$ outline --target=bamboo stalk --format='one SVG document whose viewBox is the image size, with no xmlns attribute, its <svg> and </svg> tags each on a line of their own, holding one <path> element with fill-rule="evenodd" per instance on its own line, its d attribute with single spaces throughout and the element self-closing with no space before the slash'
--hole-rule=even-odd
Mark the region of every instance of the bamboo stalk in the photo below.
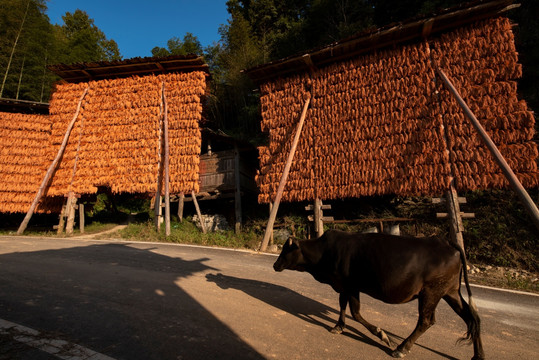
<svg viewBox="0 0 539 360">
<path fill-rule="evenodd" d="M 453 95 L 476 130 L 500 167 L 505 177 L 506 177 L 513 189 L 517 194 L 534 222 L 538 230 L 539 228 L 539 210 L 514 173 L 494 143 L 484 129 L 473 113 L 467 105 L 444 72 L 440 68 L 435 68 L 438 74 L 444 82 L 449 91 Z"/>
<path fill-rule="evenodd" d="M 16 234 L 22 234 L 25 230 L 32 216 L 34 211 L 38 204 L 43 194 L 45 189 L 51 178 L 57 166 L 59 161 L 62 157 L 69 138 L 71 132 L 78 116 L 80 112 L 81 104 L 89 89 L 89 86 L 87 86 L 80 98 L 77 107 L 76 111 L 65 133 L 63 141 L 57 154 L 55 158 L 49 167 L 46 174 L 30 207 Z"/>
<path fill-rule="evenodd" d="M 301 116 L 298 124 L 296 130 L 291 149 L 287 159 L 283 173 L 281 177 L 276 196 L 271 211 L 263 240 L 261 241 L 260 251 L 265 251 L 267 247 L 270 237 L 273 231 L 273 227 L 277 213 L 278 208 L 291 166 L 299 140 L 308 108 L 310 103 L 311 97 L 309 97 L 305 102 Z"/>
</svg>

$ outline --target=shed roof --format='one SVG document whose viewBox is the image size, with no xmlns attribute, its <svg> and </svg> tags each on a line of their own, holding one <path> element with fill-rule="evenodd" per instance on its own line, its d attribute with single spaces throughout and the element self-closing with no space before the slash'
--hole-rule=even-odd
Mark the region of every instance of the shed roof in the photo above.
<svg viewBox="0 0 539 360">
<path fill-rule="evenodd" d="M 392 46 L 410 41 L 424 38 L 467 25 L 485 19 L 490 18 L 518 6 L 513 0 L 478 0 L 455 7 L 443 10 L 425 17 L 411 19 L 400 23 L 394 23 L 381 28 L 361 32 L 350 37 L 319 48 L 251 68 L 243 71 L 256 83 L 261 83 L 273 78 L 284 76 L 300 72 L 312 71 L 335 62 L 346 60 L 372 51 L 376 49 Z"/>
<path fill-rule="evenodd" d="M 66 82 L 76 83 L 77 82 L 87 82 L 92 80 L 111 79 L 137 75 L 141 76 L 151 74 L 164 74 L 174 72 L 181 72 L 202 71 L 209 75 L 209 67 L 201 56 L 192 54 L 188 55 L 174 55 L 166 57 L 153 57 L 135 58 L 123 60 L 80 63 L 69 65 L 63 64 L 49 65 L 47 68 L 62 78 Z"/>
</svg>

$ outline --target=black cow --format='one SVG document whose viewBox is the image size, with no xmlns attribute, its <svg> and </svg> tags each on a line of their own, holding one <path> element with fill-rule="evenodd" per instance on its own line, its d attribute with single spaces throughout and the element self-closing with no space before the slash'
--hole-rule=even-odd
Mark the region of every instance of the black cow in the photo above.
<svg viewBox="0 0 539 360">
<path fill-rule="evenodd" d="M 480 320 L 472 300 L 466 269 L 466 259 L 461 248 L 443 239 L 435 238 L 420 238 L 379 234 L 362 234 L 330 230 L 316 240 L 288 240 L 283 247 L 282 252 L 273 266 L 276 272 L 286 269 L 309 272 L 317 281 L 331 285 L 334 290 L 339 293 L 340 317 L 332 332 L 341 333 L 345 326 L 346 307 L 349 303 L 353 318 L 363 325 L 373 334 L 391 346 L 391 342 L 384 331 L 366 321 L 360 314 L 360 305 L 359 294 L 362 292 L 387 303 L 398 304 L 418 299 L 419 318 L 415 330 L 393 351 L 392 356 L 400 358 L 406 355 L 419 336 L 435 323 L 435 309 L 442 297 L 465 322 L 467 326 L 466 336 L 460 340 L 473 341 L 474 349 L 474 359 L 485 359 L 480 336 Z M 469 305 L 460 294 L 461 273 L 463 273 L 469 297 Z"/>
</svg>

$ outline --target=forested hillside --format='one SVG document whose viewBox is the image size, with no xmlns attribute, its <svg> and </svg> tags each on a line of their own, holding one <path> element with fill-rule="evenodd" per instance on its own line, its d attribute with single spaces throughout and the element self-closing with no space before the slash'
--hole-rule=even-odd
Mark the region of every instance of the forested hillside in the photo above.
<svg viewBox="0 0 539 360">
<path fill-rule="evenodd" d="M 94 21 L 82 10 L 78 10 L 73 13 L 67 13 L 62 17 L 63 25 L 52 25 L 46 13 L 46 0 L 1 0 L 0 8 L 0 97 L 41 102 L 48 102 L 53 82 L 57 80 L 53 74 L 46 69 L 46 65 L 60 63 L 74 63 L 92 61 L 120 59 L 121 57 L 116 42 L 106 38 L 105 34 L 94 25 Z"/>
</svg>

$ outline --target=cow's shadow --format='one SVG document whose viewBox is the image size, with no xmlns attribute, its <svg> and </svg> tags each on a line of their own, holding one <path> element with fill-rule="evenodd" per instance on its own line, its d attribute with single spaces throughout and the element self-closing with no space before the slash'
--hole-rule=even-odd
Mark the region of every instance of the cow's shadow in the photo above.
<svg viewBox="0 0 539 360">
<path fill-rule="evenodd" d="M 242 291 L 247 294 L 270 305 L 295 316 L 311 324 L 325 328 L 328 332 L 332 329 L 333 325 L 327 325 L 336 323 L 339 315 L 336 310 L 312 299 L 306 297 L 294 291 L 282 286 L 260 281 L 240 278 L 219 274 L 206 274 L 207 281 L 213 282 L 222 289 L 227 289 L 231 288 Z M 385 345 L 380 343 L 354 328 L 347 325 L 347 330 L 343 334 L 372 346 L 377 347 L 389 354 L 393 351 Z"/>
<path fill-rule="evenodd" d="M 282 286 L 256 280 L 246 279 L 225 275 L 221 273 L 214 274 L 210 274 L 205 275 L 207 280 L 214 283 L 222 289 L 228 289 L 230 288 L 242 291 L 247 294 L 270 305 L 295 316 L 311 324 L 325 328 L 328 332 L 332 329 L 338 318 L 339 314 L 337 310 Z M 371 337 L 369 332 L 347 315 L 347 323 L 345 331 L 340 336 L 346 336 L 377 348 L 378 348 L 390 356 L 394 349 L 389 347 L 385 344 Z M 417 343 L 414 346 L 423 348 L 436 354 L 441 357 L 452 360 L 458 360 L 458 359 L 425 346 Z M 395 347 L 402 342 L 404 338 L 388 331 L 384 329 Z M 336 302 L 339 296 L 335 294 Z M 355 328 L 359 325 L 359 329 Z"/>
</svg>

